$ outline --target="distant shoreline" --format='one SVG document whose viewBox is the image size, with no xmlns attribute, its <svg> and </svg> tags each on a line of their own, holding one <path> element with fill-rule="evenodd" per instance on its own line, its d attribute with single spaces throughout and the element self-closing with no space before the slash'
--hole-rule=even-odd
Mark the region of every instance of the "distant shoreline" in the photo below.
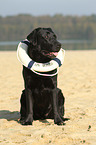
<svg viewBox="0 0 96 145">
<path fill-rule="evenodd" d="M 92 40 L 58 40 L 60 43 L 61 41 L 62 47 L 63 48 L 66 50 L 95 50 L 96 48 L 96 42 Z M 20 41 L 1 41 L 0 44 L 0 51 L 16 51 L 18 45 Z"/>
</svg>

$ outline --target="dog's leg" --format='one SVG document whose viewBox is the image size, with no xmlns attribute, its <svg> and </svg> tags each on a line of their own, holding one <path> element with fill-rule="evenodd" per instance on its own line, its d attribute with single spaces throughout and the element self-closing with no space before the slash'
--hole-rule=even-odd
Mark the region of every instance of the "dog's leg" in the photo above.
<svg viewBox="0 0 96 145">
<path fill-rule="evenodd" d="M 61 90 L 62 89 L 57 88 L 58 92 L 58 98 L 56 99 L 58 99 L 57 103 L 58 101 L 58 110 L 59 114 L 63 121 L 66 120 L 63 118 L 64 114 L 65 109 L 64 111 L 65 108 L 64 107 L 65 99 L 63 94 Z"/>
<path fill-rule="evenodd" d="M 57 89 L 54 89 L 53 92 L 53 98 L 52 96 L 53 102 L 52 100 L 53 104 L 52 102 L 53 106 L 54 118 L 54 123 L 58 125 L 64 125 L 65 124 L 63 120 L 63 116 L 62 118 L 60 114 L 59 115 L 58 106 L 58 95 L 57 97 L 58 93 Z"/>
<path fill-rule="evenodd" d="M 21 115 L 20 117 L 20 121 L 21 123 L 22 119 L 23 121 L 26 116 L 26 99 L 25 90 L 23 90 L 21 95 L 20 104 L 21 102 L 20 115 Z"/>
<path fill-rule="evenodd" d="M 31 89 L 27 88 L 25 89 L 26 99 L 26 118 L 23 120 L 22 120 L 21 124 L 24 125 L 32 125 L 33 119 L 33 100 L 32 93 Z"/>
</svg>

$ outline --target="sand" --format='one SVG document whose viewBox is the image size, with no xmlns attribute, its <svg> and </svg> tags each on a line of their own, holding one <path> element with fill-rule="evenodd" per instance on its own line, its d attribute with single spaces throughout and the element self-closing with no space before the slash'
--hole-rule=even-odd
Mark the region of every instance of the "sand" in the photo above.
<svg viewBox="0 0 96 145">
<path fill-rule="evenodd" d="M 70 120 L 66 121 L 66 125 L 60 126 L 55 125 L 53 120 L 49 119 L 44 121 L 38 120 L 33 122 L 33 126 L 23 126 L 17 122 L 20 116 L 19 112 L 20 106 L 20 98 L 21 92 L 23 88 L 22 67 L 16 56 L 16 52 L 4 52 L 0 51 L 0 145 L 83 145 L 81 144 L 88 145 L 96 145 L 96 50 L 92 51 L 66 51 L 65 60 L 63 66 L 59 69 L 58 82 L 58 87 L 62 89 L 66 100 L 65 105 L 65 117 L 70 118 Z"/>
</svg>

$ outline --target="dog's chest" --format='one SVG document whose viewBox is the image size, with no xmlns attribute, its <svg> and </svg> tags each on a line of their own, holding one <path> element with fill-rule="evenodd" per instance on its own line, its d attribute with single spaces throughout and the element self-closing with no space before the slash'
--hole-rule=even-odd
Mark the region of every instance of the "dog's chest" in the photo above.
<svg viewBox="0 0 96 145">
<path fill-rule="evenodd" d="M 46 78 L 48 79 L 41 78 L 43 79 L 38 78 L 40 79 L 35 79 L 37 80 L 34 79 L 32 83 L 33 84 L 34 84 L 34 90 L 35 89 L 39 89 L 37 90 L 41 91 L 45 89 L 53 89 L 54 87 L 54 81 L 53 80 L 49 78 L 50 79 Z M 32 85 L 32 86 L 33 86 L 33 85 Z"/>
</svg>

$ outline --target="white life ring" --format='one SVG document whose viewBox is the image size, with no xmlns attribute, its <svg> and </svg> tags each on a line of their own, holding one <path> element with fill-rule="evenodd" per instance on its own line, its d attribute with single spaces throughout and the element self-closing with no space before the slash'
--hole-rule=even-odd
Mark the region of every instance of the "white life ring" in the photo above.
<svg viewBox="0 0 96 145">
<path fill-rule="evenodd" d="M 61 48 L 60 51 L 59 51 L 57 56 L 55 57 L 57 58 L 55 58 L 50 61 L 46 63 L 39 63 L 34 61 L 29 57 L 27 53 L 28 45 L 25 43 L 21 41 L 18 46 L 17 51 L 17 57 L 18 59 L 22 64 L 23 65 L 28 68 L 34 72 L 34 71 L 39 72 L 48 72 L 53 70 L 59 67 L 63 64 L 65 54 L 65 50 Z M 27 39 L 27 43 L 29 43 L 28 41 Z"/>
</svg>

